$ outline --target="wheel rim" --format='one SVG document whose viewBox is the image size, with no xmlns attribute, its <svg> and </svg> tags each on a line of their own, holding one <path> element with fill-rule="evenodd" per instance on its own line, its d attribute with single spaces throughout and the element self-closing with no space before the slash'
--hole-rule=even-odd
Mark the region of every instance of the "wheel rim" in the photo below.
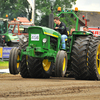
<svg viewBox="0 0 100 100">
<path fill-rule="evenodd" d="M 20 56 L 18 54 L 17 59 L 17 68 L 19 68 L 19 64 Z"/>
<path fill-rule="evenodd" d="M 26 63 L 28 66 L 28 56 L 26 54 Z"/>
<path fill-rule="evenodd" d="M 44 59 L 42 62 L 43 68 L 46 72 L 47 71 L 50 69 L 51 64 L 52 63 L 47 60 L 49 59 Z"/>
<path fill-rule="evenodd" d="M 96 62 L 97 70 L 100 75 L 100 43 L 97 49 Z"/>
<path fill-rule="evenodd" d="M 66 62 L 66 58 L 64 58 L 63 63 L 63 72 L 65 70 Z"/>
<path fill-rule="evenodd" d="M 88 57 L 89 53 L 87 53 L 87 67 L 88 65 Z"/>
</svg>

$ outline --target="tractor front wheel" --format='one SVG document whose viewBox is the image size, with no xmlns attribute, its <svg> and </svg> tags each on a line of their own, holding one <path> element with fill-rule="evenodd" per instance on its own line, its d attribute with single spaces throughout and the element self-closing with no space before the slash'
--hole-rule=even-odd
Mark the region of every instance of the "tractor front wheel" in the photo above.
<svg viewBox="0 0 100 100">
<path fill-rule="evenodd" d="M 28 64 L 27 59 L 28 61 L 28 56 L 24 55 L 24 57 L 23 55 L 20 63 L 20 75 L 24 78 L 30 78 L 31 76 L 29 74 L 28 68 Z"/>
<path fill-rule="evenodd" d="M 18 74 L 20 70 L 19 63 L 20 65 L 19 61 L 20 55 L 20 50 L 16 48 L 12 48 L 10 52 L 9 59 L 9 69 L 10 73 L 16 75 L 14 74 Z"/>
<path fill-rule="evenodd" d="M 28 57 L 28 64 L 29 68 L 28 66 L 29 70 L 29 73 L 31 77 L 36 78 L 49 78 L 52 72 L 52 63 L 47 60 L 49 59 L 45 59 L 42 61 L 38 59 L 34 59 L 33 57 Z"/>
<path fill-rule="evenodd" d="M 56 58 L 55 69 L 55 76 L 58 77 L 64 77 L 67 69 L 67 55 L 66 51 L 58 51 Z"/>
</svg>

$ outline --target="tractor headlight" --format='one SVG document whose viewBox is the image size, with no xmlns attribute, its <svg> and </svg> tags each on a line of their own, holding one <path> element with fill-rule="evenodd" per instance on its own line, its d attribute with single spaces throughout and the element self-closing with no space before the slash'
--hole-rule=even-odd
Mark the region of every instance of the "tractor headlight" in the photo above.
<svg viewBox="0 0 100 100">
<path fill-rule="evenodd" d="M 5 38 L 4 34 L 2 37 L 3 38 Z"/>
<path fill-rule="evenodd" d="M 27 38 L 25 37 L 23 37 L 23 41 L 26 42 L 27 42 Z"/>
<path fill-rule="evenodd" d="M 47 39 L 45 37 L 42 41 L 44 42 L 42 43 L 46 43 L 47 41 Z"/>
</svg>

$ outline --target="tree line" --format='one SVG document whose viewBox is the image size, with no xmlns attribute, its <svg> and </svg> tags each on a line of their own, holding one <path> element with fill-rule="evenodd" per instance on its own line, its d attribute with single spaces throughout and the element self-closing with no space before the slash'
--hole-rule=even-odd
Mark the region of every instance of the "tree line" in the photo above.
<svg viewBox="0 0 100 100">
<path fill-rule="evenodd" d="M 63 9 L 67 8 L 71 8 L 74 3 L 75 5 L 76 0 L 35 0 L 35 24 L 38 25 L 44 26 L 48 26 L 49 15 L 51 12 L 51 6 L 53 6 L 53 10 L 54 16 L 57 16 L 57 9 L 59 6 Z M 1 1 L 0 4 L 0 16 L 1 18 L 5 18 L 5 15 L 8 14 L 9 18 L 9 20 L 13 20 L 14 18 L 21 17 L 28 17 L 29 21 L 31 18 L 32 10 L 27 1 L 28 0 L 0 0 Z M 63 20 L 66 24 L 71 23 L 73 24 L 73 20 L 71 20 L 69 16 L 65 18 L 62 18 L 62 22 Z"/>
</svg>

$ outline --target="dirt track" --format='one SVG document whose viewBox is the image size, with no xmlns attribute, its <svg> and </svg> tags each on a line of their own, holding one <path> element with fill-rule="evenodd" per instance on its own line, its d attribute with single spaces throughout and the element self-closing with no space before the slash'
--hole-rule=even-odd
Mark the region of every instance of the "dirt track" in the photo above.
<svg viewBox="0 0 100 100">
<path fill-rule="evenodd" d="M 52 77 L 49 79 L 27 79 L 21 78 L 21 76 L 20 75 L 16 75 L 16 76 L 4 74 L 0 74 L 0 100 L 100 100 L 100 81 L 88 81 L 76 80 L 72 78 L 56 78 Z"/>
</svg>

